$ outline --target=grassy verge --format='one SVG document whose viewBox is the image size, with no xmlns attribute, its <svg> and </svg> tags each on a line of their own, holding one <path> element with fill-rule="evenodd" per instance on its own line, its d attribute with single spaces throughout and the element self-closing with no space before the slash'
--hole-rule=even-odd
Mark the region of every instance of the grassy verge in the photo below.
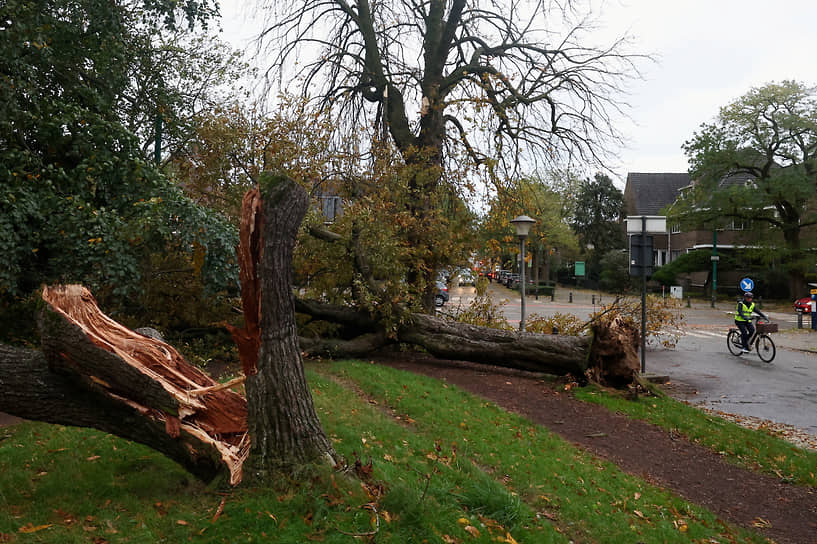
<svg viewBox="0 0 817 544">
<path fill-rule="evenodd" d="M 722 454 L 726 460 L 745 467 L 775 475 L 788 482 L 813 486 L 817 486 L 817 453 L 797 447 L 769 432 L 751 430 L 704 412 L 698 409 L 666 396 L 642 397 L 637 401 L 627 400 L 594 387 L 574 389 L 574 396 L 583 401 L 596 403 L 634 418 L 640 419 L 685 436 L 692 441 Z"/>
<path fill-rule="evenodd" d="M 376 484 L 365 486 L 350 476 L 313 466 L 269 489 L 214 490 L 203 486 L 166 458 L 143 447 L 99 432 L 33 423 L 0 429 L 0 542 L 88 543 L 225 542 L 280 542 L 477 543 L 500 542 L 514 543 L 725 542 L 765 542 L 760 536 L 724 525 L 713 514 L 618 470 L 615 466 L 583 454 L 545 429 L 437 381 L 383 367 L 356 362 L 308 365 L 315 405 L 337 450 L 351 462 L 369 463 Z"/>
</svg>

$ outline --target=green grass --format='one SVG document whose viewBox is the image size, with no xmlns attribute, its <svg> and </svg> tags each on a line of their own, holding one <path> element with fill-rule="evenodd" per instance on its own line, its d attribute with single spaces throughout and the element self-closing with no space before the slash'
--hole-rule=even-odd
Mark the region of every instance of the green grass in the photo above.
<svg viewBox="0 0 817 544">
<path fill-rule="evenodd" d="M 384 367 L 350 361 L 308 365 L 308 373 L 317 411 L 337 451 L 349 461 L 371 462 L 376 485 L 364 486 L 349 475 L 314 466 L 267 489 L 211 490 L 156 452 L 103 433 L 29 422 L 0 430 L 0 542 L 32 543 L 282 542 L 470 543 L 507 542 L 529 543 L 710 542 L 764 543 L 760 536 L 725 525 L 711 513 L 579 451 L 543 428 L 441 382 Z"/>
<path fill-rule="evenodd" d="M 777 476 L 787 482 L 812 486 L 817 486 L 817 452 L 806 450 L 776 436 L 771 432 L 751 430 L 713 415 L 708 414 L 694 407 L 666 396 L 641 397 L 636 401 L 627 400 L 616 394 L 611 394 L 593 386 L 574 390 L 575 397 L 581 400 L 602 405 L 612 411 L 617 411 L 634 418 L 640 419 L 685 436 L 692 441 L 722 454 L 725 459 L 738 465 Z"/>
</svg>

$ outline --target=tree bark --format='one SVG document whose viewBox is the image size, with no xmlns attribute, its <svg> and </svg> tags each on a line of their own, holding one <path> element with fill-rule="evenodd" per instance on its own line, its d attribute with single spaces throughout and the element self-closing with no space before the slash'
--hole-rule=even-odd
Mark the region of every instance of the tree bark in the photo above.
<svg viewBox="0 0 817 544">
<path fill-rule="evenodd" d="M 462 360 L 554 374 L 571 374 L 582 376 L 588 368 L 591 338 L 587 336 L 562 336 L 499 330 L 447 321 L 439 317 L 413 313 L 410 323 L 400 328 L 399 335 L 400 341 L 421 346 L 430 353 L 441 358 Z"/>
<path fill-rule="evenodd" d="M 632 383 L 640 367 L 637 352 L 639 333 L 618 319 L 606 319 L 592 326 L 592 334 L 585 336 L 549 335 L 500 330 L 455 322 L 424 314 L 414 313 L 398 328 L 396 337 L 390 339 L 376 326 L 361 332 L 359 337 L 351 339 L 302 339 L 301 344 L 310 356 L 343 357 L 363 357 L 389 343 L 404 343 L 420 347 L 438 358 L 468 361 L 559 375 L 569 374 L 597 382 L 617 386 Z M 298 310 L 316 319 L 342 324 L 351 323 L 372 323 L 368 317 L 351 309 L 324 305 L 311 301 L 299 301 Z"/>
<path fill-rule="evenodd" d="M 250 456 L 245 464 L 245 474 L 258 481 L 263 481 L 279 471 L 310 462 L 325 460 L 334 462 L 335 452 L 322 427 L 315 411 L 311 393 L 306 381 L 296 328 L 294 295 L 292 289 L 292 258 L 297 234 L 308 207 L 309 199 L 305 190 L 288 177 L 265 175 L 261 182 L 261 197 L 263 213 L 262 254 L 259 259 L 258 274 L 261 282 L 260 305 L 261 312 L 260 343 L 257 372 L 246 379 L 246 390 L 249 409 L 248 425 L 252 443 Z"/>
</svg>

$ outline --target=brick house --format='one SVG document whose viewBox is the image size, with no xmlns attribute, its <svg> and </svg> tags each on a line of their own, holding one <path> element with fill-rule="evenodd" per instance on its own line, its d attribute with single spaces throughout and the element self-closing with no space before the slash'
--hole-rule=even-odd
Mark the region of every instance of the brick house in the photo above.
<svg viewBox="0 0 817 544">
<path fill-rule="evenodd" d="M 653 265 L 658 267 L 668 263 L 684 253 L 701 250 L 711 253 L 715 244 L 718 252 L 729 251 L 745 246 L 750 242 L 744 238 L 744 226 L 738 222 L 731 222 L 715 231 L 709 230 L 699 230 L 683 232 L 678 224 L 667 223 L 667 232 L 653 235 Z M 688 173 L 628 173 L 624 194 L 625 208 L 628 216 L 653 215 L 662 215 L 666 208 L 673 203 L 685 189 L 691 187 L 693 183 Z M 747 174 L 734 174 L 723 179 L 720 185 L 731 185 L 752 183 L 752 177 Z M 702 272 L 693 274 L 688 279 L 688 286 L 704 286 L 707 274 Z M 733 278 L 719 278 L 730 282 Z"/>
</svg>

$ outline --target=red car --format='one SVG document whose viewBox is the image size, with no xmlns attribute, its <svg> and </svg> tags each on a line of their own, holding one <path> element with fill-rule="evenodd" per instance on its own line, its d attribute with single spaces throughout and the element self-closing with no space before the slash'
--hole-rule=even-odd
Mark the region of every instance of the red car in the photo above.
<svg viewBox="0 0 817 544">
<path fill-rule="evenodd" d="M 795 311 L 799 311 L 811 313 L 811 297 L 807 296 L 801 298 L 794 301 L 794 307 Z"/>
</svg>

